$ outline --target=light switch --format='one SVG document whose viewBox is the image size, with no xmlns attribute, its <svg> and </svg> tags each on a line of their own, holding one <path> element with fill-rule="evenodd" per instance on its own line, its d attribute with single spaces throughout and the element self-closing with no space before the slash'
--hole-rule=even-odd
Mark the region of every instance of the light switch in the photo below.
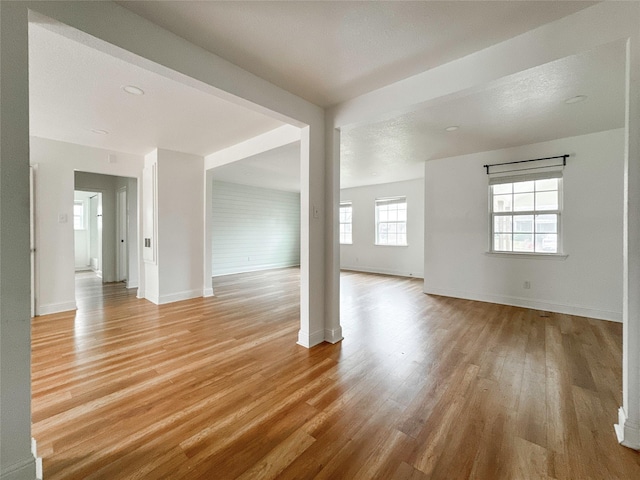
<svg viewBox="0 0 640 480">
<path fill-rule="evenodd" d="M 313 218 L 319 218 L 319 210 L 317 206 L 313 205 L 312 208 L 312 212 Z"/>
<path fill-rule="evenodd" d="M 66 223 L 68 222 L 68 218 L 67 214 L 63 213 L 60 213 L 58 216 L 58 223 L 62 223 L 60 224 Z"/>
</svg>

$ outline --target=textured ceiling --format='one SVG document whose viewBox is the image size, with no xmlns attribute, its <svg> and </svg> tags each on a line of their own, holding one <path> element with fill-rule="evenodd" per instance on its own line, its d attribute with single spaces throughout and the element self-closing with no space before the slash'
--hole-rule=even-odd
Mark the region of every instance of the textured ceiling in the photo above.
<svg viewBox="0 0 640 480">
<path fill-rule="evenodd" d="M 386 121 L 362 126 L 343 132 L 341 151 L 341 182 L 344 187 L 404 180 L 423 176 L 423 161 L 523 145 L 611 129 L 624 126 L 624 96 L 625 50 L 623 42 L 617 42 L 583 54 L 569 57 L 506 77 L 478 92 L 432 107 Z M 584 102 L 568 105 L 563 101 L 578 95 L 587 95 L 588 99 Z M 455 125 L 460 127 L 457 131 L 447 132 L 444 128 Z"/>
<path fill-rule="evenodd" d="M 30 129 L 32 135 L 62 141 L 136 154 L 145 154 L 157 147 L 200 155 L 206 155 L 281 126 L 281 122 L 141 68 L 62 36 L 34 23 L 29 26 L 30 106 Z M 136 96 L 125 93 L 121 88 L 127 85 L 136 85 L 144 90 L 144 95 Z M 108 134 L 96 134 L 91 130 L 105 130 Z"/>
<path fill-rule="evenodd" d="M 468 52 L 520 30 L 584 7 L 587 3 L 561 2 L 512 2 L 470 2 L 439 2 L 435 5 L 384 3 L 386 10 L 373 1 L 363 4 L 320 2 L 228 2 L 224 3 L 144 2 L 126 7 L 165 16 L 178 9 L 174 20 L 183 28 L 189 27 L 202 45 L 205 36 L 203 20 L 216 13 L 208 32 L 230 60 L 243 63 L 228 52 L 239 50 L 261 58 L 252 68 L 273 68 L 267 78 L 289 89 L 279 78 L 296 83 L 289 88 L 299 93 L 316 91 L 318 103 L 331 103 L 382 84 Z M 616 43 L 506 77 L 468 95 L 386 121 L 342 131 L 342 188 L 422 177 L 424 160 L 515 146 L 620 127 L 624 124 L 624 45 Z M 36 25 L 30 25 L 30 115 L 32 135 L 142 155 L 157 147 L 202 155 L 206 155 L 278 127 L 282 123 L 94 50 Z M 299 144 L 294 144 L 220 168 L 214 175 L 221 180 L 292 190 L 299 184 Z M 440 49 L 426 56 L 414 55 L 411 63 L 402 47 L 407 46 L 406 31 L 421 45 L 440 45 Z M 145 89 L 145 95 L 138 97 L 124 93 L 121 87 L 130 83 Z M 238 40 L 235 36 L 257 23 L 257 16 L 265 21 L 257 31 Z M 588 95 L 588 101 L 568 106 L 563 100 L 575 95 Z M 385 44 L 377 59 L 368 49 Z M 279 42 L 295 43 L 278 52 L 274 45 Z M 443 131 L 450 124 L 461 127 L 455 132 Z M 300 49 L 308 51 L 305 59 L 298 58 Z M 508 29 L 502 29 L 506 20 L 515 22 Z M 96 135 L 95 129 L 109 131 L 108 135 Z M 423 22 L 432 29 L 425 33 Z M 406 65 L 396 70 L 389 65 Z"/>
<path fill-rule="evenodd" d="M 197 45 L 293 93 L 321 106 L 332 105 L 469 54 L 583 9 L 595 3 L 583 1 L 404 1 L 392 2 L 362 1 L 232 1 L 225 2 L 149 1 L 122 1 L 117 3 Z"/>
</svg>

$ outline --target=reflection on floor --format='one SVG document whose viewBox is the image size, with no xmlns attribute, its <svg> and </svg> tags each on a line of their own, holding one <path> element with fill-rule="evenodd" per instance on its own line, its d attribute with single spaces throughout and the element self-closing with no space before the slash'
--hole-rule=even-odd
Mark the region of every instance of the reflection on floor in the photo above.
<svg viewBox="0 0 640 480">
<path fill-rule="evenodd" d="M 296 345 L 299 322 L 299 270 L 287 269 L 215 278 L 216 296 L 157 306 L 138 298 L 121 284 L 98 286 L 87 281 L 79 311 L 36 318 L 33 322 L 33 433 L 43 458 L 45 479 L 343 479 L 640 479 L 640 455 L 617 444 L 613 428 L 621 398 L 621 325 L 614 323 L 504 306 L 422 294 L 420 280 L 343 272 L 341 313 L 345 339 L 337 345 L 323 344 L 309 350 Z"/>
</svg>

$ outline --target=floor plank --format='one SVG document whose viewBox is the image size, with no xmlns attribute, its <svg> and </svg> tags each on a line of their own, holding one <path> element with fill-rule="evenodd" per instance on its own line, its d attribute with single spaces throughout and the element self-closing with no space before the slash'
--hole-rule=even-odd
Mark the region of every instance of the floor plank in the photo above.
<svg viewBox="0 0 640 480">
<path fill-rule="evenodd" d="M 36 317 L 32 323 L 32 387 L 33 433 L 43 458 L 45 479 L 385 479 L 510 479 L 514 478 L 583 479 L 640 479 L 640 454 L 618 445 L 612 427 L 621 398 L 621 324 L 424 294 L 420 280 L 349 272 L 341 273 L 341 316 L 345 339 L 337 345 L 324 344 L 309 350 L 296 345 L 299 322 L 299 270 L 284 269 L 215 278 L 216 296 L 157 306 L 138 298 L 122 284 L 103 284 L 91 274 L 77 275 L 78 312 Z"/>
</svg>

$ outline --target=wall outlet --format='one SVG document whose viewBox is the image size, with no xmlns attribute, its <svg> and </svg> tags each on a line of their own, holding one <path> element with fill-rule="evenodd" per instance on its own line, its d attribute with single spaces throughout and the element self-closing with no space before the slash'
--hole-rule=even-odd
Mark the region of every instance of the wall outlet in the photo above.
<svg viewBox="0 0 640 480">
<path fill-rule="evenodd" d="M 525 289 L 529 289 L 531 288 L 531 284 L 530 281 L 524 281 L 523 288 Z"/>
</svg>

